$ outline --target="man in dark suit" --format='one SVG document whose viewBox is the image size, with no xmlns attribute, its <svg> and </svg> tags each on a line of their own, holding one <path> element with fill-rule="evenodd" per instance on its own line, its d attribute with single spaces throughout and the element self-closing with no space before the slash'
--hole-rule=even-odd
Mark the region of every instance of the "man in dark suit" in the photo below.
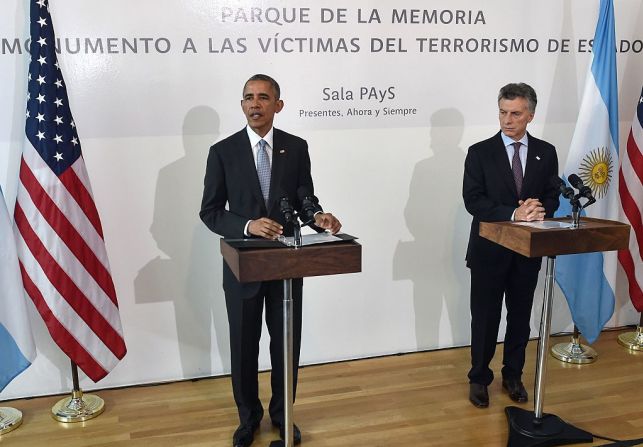
<svg viewBox="0 0 643 447">
<path fill-rule="evenodd" d="M 469 399 L 475 407 L 484 408 L 489 406 L 488 387 L 494 376 L 489 364 L 495 352 L 504 294 L 507 311 L 507 321 L 503 356 L 502 387 L 515 402 L 527 402 L 528 396 L 521 379 L 525 358 L 525 350 L 529 338 L 531 309 L 542 258 L 527 258 L 479 236 L 479 222 L 484 221 L 536 221 L 552 216 L 558 205 L 558 190 L 550 181 L 558 172 L 557 155 L 553 146 L 528 134 L 526 128 L 534 117 L 537 100 L 535 91 L 528 85 L 521 83 L 503 86 L 498 95 L 500 131 L 495 135 L 470 147 L 466 158 L 463 182 L 463 197 L 466 209 L 473 217 L 466 259 L 471 275 L 471 369 L 468 375 L 470 383 Z"/>
<path fill-rule="evenodd" d="M 275 239 L 282 235 L 292 234 L 292 229 L 285 226 L 279 203 L 280 198 L 286 196 L 295 209 L 301 209 L 303 196 L 311 196 L 314 191 L 310 170 L 310 160 L 306 141 L 273 127 L 274 115 L 282 110 L 284 104 L 280 97 L 280 88 L 275 80 L 265 75 L 255 75 L 245 83 L 241 105 L 247 121 L 245 128 L 212 146 L 208 157 L 200 218 L 214 232 L 226 238 L 254 237 Z M 281 281 L 239 283 L 225 262 L 223 268 L 223 281 L 230 332 L 232 386 L 241 424 L 233 434 L 233 446 L 250 446 L 263 415 L 263 408 L 258 396 L 258 360 L 263 308 L 265 303 L 266 324 L 270 334 L 271 379 L 272 393 L 269 410 L 272 423 L 279 428 L 282 440 L 284 436 L 284 408 L 282 311 L 283 286 Z M 294 347 L 293 396 L 296 389 L 301 333 L 302 303 L 302 278 L 293 280 L 293 331 Z M 335 233 L 340 230 L 341 225 L 337 218 L 318 207 L 314 219 L 317 226 Z M 294 438 L 296 445 L 301 441 L 301 433 L 295 425 Z"/>
</svg>

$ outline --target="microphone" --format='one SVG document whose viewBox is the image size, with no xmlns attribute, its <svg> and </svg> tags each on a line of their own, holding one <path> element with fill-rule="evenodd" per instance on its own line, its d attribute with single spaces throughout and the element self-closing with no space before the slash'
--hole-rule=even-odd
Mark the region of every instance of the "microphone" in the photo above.
<svg viewBox="0 0 643 447">
<path fill-rule="evenodd" d="M 291 205 L 287 196 L 282 196 L 279 202 L 280 210 L 282 214 L 286 223 L 293 222 L 294 218 L 293 214 L 294 212 L 292 205 Z"/>
<path fill-rule="evenodd" d="M 592 204 L 596 202 L 596 200 L 593 196 L 591 189 L 583 183 L 582 179 L 578 175 L 574 174 L 570 174 L 568 177 L 570 184 L 580 191 L 578 197 L 583 197 L 587 199 L 587 202 L 582 206 L 582 210 L 583 209 Z"/>
<path fill-rule="evenodd" d="M 293 240 L 295 248 L 298 248 L 302 246 L 302 240 L 301 229 L 299 223 L 297 222 L 297 218 L 293 208 L 289 201 L 288 196 L 282 196 L 279 201 L 280 210 L 284 218 L 285 224 L 291 224 L 293 228 Z"/>
<path fill-rule="evenodd" d="M 570 184 L 579 190 L 579 194 L 584 197 L 590 200 L 594 199 L 591 189 L 583 183 L 582 179 L 576 174 L 572 174 L 568 176 Z"/>
<path fill-rule="evenodd" d="M 309 223 L 314 223 L 314 217 L 318 209 L 318 198 L 314 196 L 307 196 L 302 199 L 302 210 L 301 214 L 303 215 L 304 221 L 304 225 L 311 224 Z"/>
<path fill-rule="evenodd" d="M 567 186 L 563 179 L 557 176 L 553 176 L 551 180 L 551 185 L 558 189 L 560 194 L 565 198 L 570 200 L 574 198 L 575 193 L 571 187 Z"/>
<path fill-rule="evenodd" d="M 314 223 L 314 214 L 322 209 L 319 206 L 319 200 L 311 191 L 304 187 L 299 187 L 297 193 L 301 203 L 301 207 L 300 218 L 305 226 Z"/>
</svg>

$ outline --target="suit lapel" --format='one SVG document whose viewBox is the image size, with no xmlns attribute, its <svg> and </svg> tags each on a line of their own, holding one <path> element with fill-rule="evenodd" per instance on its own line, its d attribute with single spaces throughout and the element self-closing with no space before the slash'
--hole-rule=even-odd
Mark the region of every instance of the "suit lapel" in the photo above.
<svg viewBox="0 0 643 447">
<path fill-rule="evenodd" d="M 237 141 L 237 149 L 236 151 L 239 155 L 241 162 L 240 164 L 242 173 L 244 178 L 248 179 L 252 193 L 260 203 L 264 203 L 263 195 L 262 195 L 252 149 L 245 127 L 240 133 L 240 136 Z M 239 180 L 243 181 L 245 180 L 241 179 Z"/>
<path fill-rule="evenodd" d="M 285 146 L 285 142 L 281 131 L 275 128 L 273 132 L 272 164 L 271 169 L 271 177 L 270 190 L 268 204 L 268 213 L 280 198 L 276 196 L 283 193 L 279 191 L 286 161 L 287 149 Z M 295 198 L 289 197 L 288 199 L 292 202 Z"/>
<path fill-rule="evenodd" d="M 535 180 L 540 178 L 539 172 L 541 168 L 543 161 L 542 162 L 544 156 L 542 151 L 542 147 L 537 143 L 537 141 L 528 134 L 528 149 L 527 160 L 523 182 L 523 191 L 529 193 L 532 191 L 531 186 Z"/>
</svg>

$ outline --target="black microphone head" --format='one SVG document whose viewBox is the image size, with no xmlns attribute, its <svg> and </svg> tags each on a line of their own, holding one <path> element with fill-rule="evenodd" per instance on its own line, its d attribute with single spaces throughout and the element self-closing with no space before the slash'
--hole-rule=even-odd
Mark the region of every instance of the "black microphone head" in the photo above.
<svg viewBox="0 0 643 447">
<path fill-rule="evenodd" d="M 562 196 L 568 199 L 572 199 L 574 197 L 574 193 L 573 189 L 568 186 L 565 181 L 556 175 L 551 178 L 550 184 L 557 189 Z"/>
<path fill-rule="evenodd" d="M 302 199 L 302 206 L 305 207 L 312 207 L 316 209 L 319 203 L 319 201 L 317 197 L 313 195 L 309 196 L 307 196 Z"/>
<path fill-rule="evenodd" d="M 588 199 L 594 199 L 592 189 L 585 185 L 583 185 L 580 189 L 579 191 L 582 196 Z"/>
<path fill-rule="evenodd" d="M 293 219 L 293 213 L 294 211 L 292 206 L 289 201 L 288 197 L 284 196 L 280 198 L 279 202 L 280 210 L 284 218 L 285 222 L 291 222 Z"/>
<path fill-rule="evenodd" d="M 570 182 L 575 188 L 579 190 L 579 194 L 583 197 L 590 199 L 594 199 L 592 191 L 588 186 L 584 185 L 583 181 L 579 176 L 575 174 L 571 174 L 568 178 Z"/>
<path fill-rule="evenodd" d="M 568 180 L 571 185 L 580 190 L 581 187 L 584 186 L 582 179 L 576 174 L 571 174 L 568 176 Z"/>
<path fill-rule="evenodd" d="M 283 196 L 279 199 L 280 209 L 291 207 L 287 196 Z"/>
<path fill-rule="evenodd" d="M 300 186 L 297 190 L 297 196 L 301 205 L 301 211 L 299 215 L 300 220 L 302 221 L 303 225 L 308 225 L 314 222 L 314 216 L 316 212 L 321 211 L 318 198 L 314 195 L 312 190 L 309 188 L 304 186 Z"/>
<path fill-rule="evenodd" d="M 315 200 L 314 196 L 311 197 L 307 196 L 302 199 L 301 204 L 301 210 L 302 218 L 305 225 L 313 221 L 314 221 L 314 216 L 316 211 Z"/>
<path fill-rule="evenodd" d="M 570 200 L 574 198 L 575 196 L 574 190 L 572 188 L 565 185 L 561 185 L 560 192 L 563 197 Z"/>
</svg>

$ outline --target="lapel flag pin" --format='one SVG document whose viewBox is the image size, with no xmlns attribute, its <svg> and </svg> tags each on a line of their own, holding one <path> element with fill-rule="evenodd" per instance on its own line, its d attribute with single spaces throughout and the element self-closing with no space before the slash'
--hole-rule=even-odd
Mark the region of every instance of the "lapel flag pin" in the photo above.
<svg viewBox="0 0 643 447">
<path fill-rule="evenodd" d="M 535 157 L 537 158 L 535 159 L 540 160 L 540 157 L 538 156 Z"/>
</svg>

